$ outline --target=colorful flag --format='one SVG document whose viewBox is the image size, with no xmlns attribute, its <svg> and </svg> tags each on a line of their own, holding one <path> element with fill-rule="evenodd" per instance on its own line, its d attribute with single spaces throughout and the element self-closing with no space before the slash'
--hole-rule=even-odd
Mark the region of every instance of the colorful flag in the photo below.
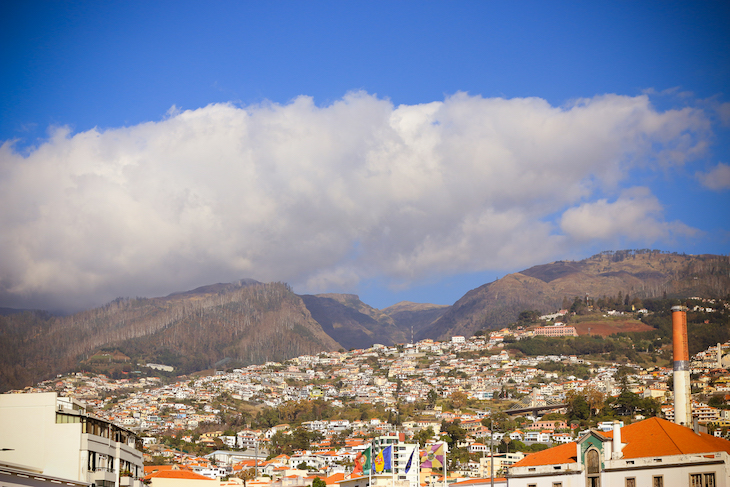
<svg viewBox="0 0 730 487">
<path fill-rule="evenodd" d="M 442 443 L 437 443 L 428 447 L 426 452 L 425 459 L 421 463 L 421 467 L 423 468 L 442 469 L 445 462 L 445 443 L 441 442 Z"/>
<path fill-rule="evenodd" d="M 392 446 L 388 446 L 379 452 L 373 461 L 373 466 L 375 473 L 382 473 L 388 470 L 392 470 Z"/>
<path fill-rule="evenodd" d="M 371 465 L 371 446 L 368 446 L 365 450 L 358 454 L 355 460 L 355 467 L 353 473 L 363 473 L 368 471 L 372 468 Z"/>
<path fill-rule="evenodd" d="M 415 454 L 416 448 L 414 448 L 410 456 L 405 468 L 405 473 L 407 473 L 409 472 L 412 465 L 412 462 Z"/>
</svg>

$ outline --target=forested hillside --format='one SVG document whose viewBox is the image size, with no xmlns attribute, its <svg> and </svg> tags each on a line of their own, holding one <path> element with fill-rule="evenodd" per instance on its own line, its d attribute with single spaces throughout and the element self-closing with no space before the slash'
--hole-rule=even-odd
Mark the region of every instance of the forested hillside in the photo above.
<svg viewBox="0 0 730 487">
<path fill-rule="evenodd" d="M 545 313 L 569 306 L 575 296 L 597 298 L 604 296 L 626 295 L 643 298 L 704 296 L 702 297 L 726 297 L 730 291 L 730 260 L 728 256 L 708 255 L 693 256 L 650 250 L 625 250 L 613 252 L 603 252 L 581 261 L 562 261 L 536 266 L 526 270 L 508 275 L 503 278 L 470 291 L 460 299 L 440 318 L 419 333 L 418 337 L 440 339 L 454 335 L 472 335 L 475 331 L 486 328 L 499 328 L 517 320 L 519 313 L 524 310 L 536 310 Z"/>
<path fill-rule="evenodd" d="M 480 330 L 500 327 L 517 321 L 521 311 L 547 313 L 590 299 L 597 304 L 605 297 L 618 296 L 627 303 L 636 298 L 726 297 L 730 292 L 730 261 L 728 256 L 705 255 L 694 256 L 646 250 L 602 253 L 578 262 L 563 261 L 533 267 L 471 290 L 452 306 L 409 303 L 401 303 L 382 310 L 374 309 L 352 294 L 327 294 L 299 297 L 284 283 L 263 284 L 252 280 L 210 285 L 160 298 L 120 298 L 104 306 L 65 317 L 55 317 L 43 312 L 4 310 L 0 317 L 0 391 L 26 386 L 59 373 L 85 367 L 100 367 L 106 359 L 110 373 L 129 372 L 136 364 L 152 362 L 173 366 L 176 373 L 194 372 L 218 365 L 250 364 L 284 360 L 296 356 L 343 348 L 365 348 L 375 343 L 389 344 L 410 342 L 412 331 L 416 338 L 448 339 L 452 335 L 471 335 Z"/>
<path fill-rule="evenodd" d="M 416 333 L 431 323 L 445 312 L 448 306 L 402 302 L 382 310 L 376 309 L 362 302 L 356 294 L 332 294 L 304 295 L 302 298 L 314 319 L 318 321 L 327 333 L 346 348 L 366 348 L 375 343 L 387 345 L 410 342 L 412 335 L 412 331 Z"/>
<path fill-rule="evenodd" d="M 304 354 L 337 349 L 341 346 L 323 331 L 297 296 L 284 283 L 233 286 L 224 289 L 172 295 L 166 298 L 152 298 L 118 299 L 102 307 L 61 318 L 38 312 L 28 312 L 0 317 L 0 390 L 22 387 L 62 372 L 74 369 L 102 348 L 115 347 L 125 355 L 143 363 L 154 362 L 174 366 L 179 374 L 211 368 L 218 361 L 227 359 L 243 364 L 262 363 L 269 360 L 279 361 Z"/>
</svg>

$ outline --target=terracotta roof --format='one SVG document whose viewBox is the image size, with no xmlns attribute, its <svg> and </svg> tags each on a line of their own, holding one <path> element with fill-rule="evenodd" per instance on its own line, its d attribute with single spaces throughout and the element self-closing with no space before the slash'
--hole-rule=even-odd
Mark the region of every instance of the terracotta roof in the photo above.
<svg viewBox="0 0 730 487">
<path fill-rule="evenodd" d="M 202 480 L 213 480 L 208 477 L 198 474 L 188 470 L 172 470 L 163 470 L 155 472 L 146 476 L 145 479 L 158 478 L 179 479 Z"/>
<path fill-rule="evenodd" d="M 724 451 L 730 454 L 730 441 L 719 438 L 703 433 L 696 433 L 691 429 L 660 418 L 651 418 L 621 428 L 621 442 L 627 444 L 622 450 L 624 458 L 638 458 L 642 457 L 687 454 L 706 453 Z"/>
<path fill-rule="evenodd" d="M 624 459 L 667 456 L 672 455 L 710 453 L 723 451 L 730 454 L 730 441 L 719 438 L 703 433 L 696 433 L 691 429 L 660 418 L 653 417 L 621 428 L 621 440 L 625 445 L 622 450 Z M 539 452 L 531 454 L 512 466 L 519 467 L 557 464 L 576 463 L 577 448 L 575 441 Z M 613 431 L 604 432 L 592 431 L 599 437 L 606 440 L 612 439 Z"/>
<path fill-rule="evenodd" d="M 145 474 L 153 473 L 153 472 L 165 470 L 169 470 L 173 469 L 174 465 L 153 465 L 149 466 L 144 466 L 144 470 Z"/>
<path fill-rule="evenodd" d="M 340 482 L 344 480 L 345 478 L 345 474 L 343 473 L 336 473 L 332 475 L 323 479 L 327 485 L 332 485 Z"/>
<path fill-rule="evenodd" d="M 454 486 L 466 486 L 476 484 L 483 484 L 486 482 L 490 482 L 492 478 L 473 478 L 451 484 L 449 485 Z M 506 482 L 506 477 L 495 477 L 494 480 L 496 482 Z"/>
<path fill-rule="evenodd" d="M 577 463 L 577 446 L 576 441 L 564 444 L 535 453 L 532 453 L 513 465 L 513 467 L 520 467 L 559 464 Z"/>
</svg>

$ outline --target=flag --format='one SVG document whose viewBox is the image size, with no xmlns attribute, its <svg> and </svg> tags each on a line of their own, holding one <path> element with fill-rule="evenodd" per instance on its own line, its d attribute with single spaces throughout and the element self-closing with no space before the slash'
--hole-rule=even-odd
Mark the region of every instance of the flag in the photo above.
<svg viewBox="0 0 730 487">
<path fill-rule="evenodd" d="M 428 447 L 425 458 L 421 463 L 421 467 L 426 468 L 430 468 L 439 469 L 443 468 L 445 461 L 445 443 L 441 442 L 442 443 L 437 443 Z"/>
<path fill-rule="evenodd" d="M 408 473 L 410 470 L 414 456 L 416 449 L 417 448 L 414 448 L 410 456 L 405 468 L 405 473 Z"/>
<path fill-rule="evenodd" d="M 392 470 L 392 446 L 388 446 L 379 452 L 373 461 L 373 468 L 375 473 L 382 473 L 388 470 Z"/>
<path fill-rule="evenodd" d="M 392 464 L 392 446 L 388 446 L 383 450 L 384 458 L 384 471 L 393 469 Z"/>
<path fill-rule="evenodd" d="M 353 474 L 358 473 L 368 472 L 371 468 L 371 446 L 367 446 L 369 447 L 359 453 L 355 459 L 355 466 Z"/>
</svg>

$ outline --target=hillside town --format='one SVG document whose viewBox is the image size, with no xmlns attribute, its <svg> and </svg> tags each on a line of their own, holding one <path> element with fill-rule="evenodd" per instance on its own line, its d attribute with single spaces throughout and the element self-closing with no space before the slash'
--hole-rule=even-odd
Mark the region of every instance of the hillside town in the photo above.
<svg viewBox="0 0 730 487">
<path fill-rule="evenodd" d="M 138 435 L 147 467 L 138 477 L 147 481 L 182 471 L 224 483 L 247 477 L 249 485 L 310 486 L 318 478 L 328 484 L 350 485 L 359 455 L 372 446 L 395 445 L 392 473 L 411 487 L 497 478 L 506 485 L 505 475 L 527 455 L 555 445 L 569 445 L 593 431 L 612 436 L 618 418 L 621 426 L 655 416 L 674 422 L 672 367 L 590 361 L 575 355 L 524 356 L 504 344 L 534 336 L 554 336 L 542 329 L 560 328 L 569 337 L 576 330 L 559 322 L 565 310 L 540 318 L 551 321 L 549 326 L 506 328 L 470 337 L 455 336 L 449 341 L 422 340 L 416 343 L 393 346 L 375 345 L 368 349 L 321 353 L 297 357 L 280 364 L 273 362 L 194 376 L 154 375 L 155 371 L 170 372 L 164 364 L 149 364 L 145 371 L 134 371 L 126 378 L 115 380 L 99 374 L 77 373 L 59 377 L 13 393 L 51 393 L 81 402 L 93 415 Z M 725 408 L 730 392 L 726 341 L 691 357 L 691 412 L 697 429 L 716 437 L 728 437 L 730 410 Z M 290 404 L 325 403 L 333 417 L 278 423 L 279 415 L 263 421 L 261 411 L 276 411 Z M 425 459 L 439 445 L 445 446 L 446 468 L 405 469 L 406 457 L 416 451 Z M 292 435 L 297 431 L 309 432 L 311 440 L 306 448 L 280 453 L 274 444 L 284 435 Z M 256 405 L 260 414 L 233 430 L 229 418 L 241 414 L 243 404 Z M 335 412 L 367 407 L 369 417 L 355 417 Z"/>
</svg>

